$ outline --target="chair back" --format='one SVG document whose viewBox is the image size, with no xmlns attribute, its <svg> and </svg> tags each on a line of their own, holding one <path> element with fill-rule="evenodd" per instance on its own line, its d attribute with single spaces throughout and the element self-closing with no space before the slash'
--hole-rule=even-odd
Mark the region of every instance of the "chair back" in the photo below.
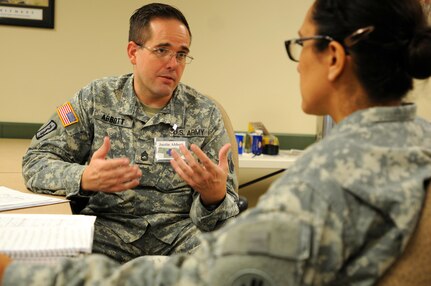
<svg viewBox="0 0 431 286">
<path fill-rule="evenodd" d="M 234 167 L 237 178 L 239 178 L 239 163 L 238 150 L 236 138 L 234 130 L 230 119 L 227 113 L 221 104 L 213 98 L 207 95 L 205 96 L 209 98 L 215 103 L 219 110 L 223 119 L 225 128 L 228 134 L 230 140 L 232 156 L 233 158 Z M 238 189 L 235 190 L 238 192 Z"/>
<path fill-rule="evenodd" d="M 401 256 L 388 270 L 382 278 L 378 281 L 377 286 L 431 286 L 431 184 L 429 184 L 427 193 L 425 197 L 424 203 L 418 223 L 414 232 L 407 245 L 405 250 Z"/>
<path fill-rule="evenodd" d="M 227 131 L 231 146 L 232 159 L 233 161 L 235 174 L 239 181 L 239 163 L 238 150 L 236 138 L 234 130 L 230 119 L 227 113 L 221 104 L 213 98 L 207 95 L 205 95 L 215 103 L 221 114 L 224 124 L 226 131 Z M 248 208 L 248 199 L 244 196 L 239 196 L 237 203 L 240 213 L 244 211 Z M 235 190 L 238 195 L 239 193 L 239 186 L 237 183 Z"/>
</svg>

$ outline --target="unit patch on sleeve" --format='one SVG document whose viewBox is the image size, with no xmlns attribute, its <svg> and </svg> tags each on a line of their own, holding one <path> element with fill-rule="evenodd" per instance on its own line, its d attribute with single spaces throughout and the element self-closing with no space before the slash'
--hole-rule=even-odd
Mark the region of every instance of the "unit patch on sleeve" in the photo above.
<svg viewBox="0 0 431 286">
<path fill-rule="evenodd" d="M 70 103 L 71 102 L 66 102 L 66 103 L 57 108 L 57 112 L 60 119 L 64 127 L 66 127 L 73 124 L 78 122 L 79 120 L 73 108 Z"/>
<path fill-rule="evenodd" d="M 44 126 L 40 129 L 39 130 L 36 134 L 36 138 L 37 140 L 41 139 L 41 138 L 55 130 L 57 128 L 57 124 L 52 120 L 49 122 Z"/>
</svg>

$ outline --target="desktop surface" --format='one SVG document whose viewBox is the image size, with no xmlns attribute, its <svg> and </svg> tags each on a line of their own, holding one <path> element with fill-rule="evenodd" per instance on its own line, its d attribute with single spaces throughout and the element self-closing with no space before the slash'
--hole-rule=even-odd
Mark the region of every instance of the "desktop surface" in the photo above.
<svg viewBox="0 0 431 286">
<path fill-rule="evenodd" d="M 239 156 L 239 168 L 247 168 L 270 169 L 286 169 L 290 167 L 300 155 L 301 151 L 284 150 L 280 150 L 279 155 L 269 155 L 263 154 L 259 155 L 255 155 L 251 153 L 244 153 Z"/>
</svg>

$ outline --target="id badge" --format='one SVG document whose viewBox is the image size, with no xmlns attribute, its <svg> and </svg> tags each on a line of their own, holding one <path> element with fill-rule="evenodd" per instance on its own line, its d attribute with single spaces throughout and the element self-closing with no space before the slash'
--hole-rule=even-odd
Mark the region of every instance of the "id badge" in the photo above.
<svg viewBox="0 0 431 286">
<path fill-rule="evenodd" d="M 177 138 L 154 138 L 155 150 L 155 161 L 158 162 L 169 162 L 172 158 L 172 150 L 175 150 L 184 160 L 184 157 L 181 152 L 179 148 L 182 144 L 188 148 L 188 139 L 184 138 L 180 138 L 176 137 Z"/>
</svg>

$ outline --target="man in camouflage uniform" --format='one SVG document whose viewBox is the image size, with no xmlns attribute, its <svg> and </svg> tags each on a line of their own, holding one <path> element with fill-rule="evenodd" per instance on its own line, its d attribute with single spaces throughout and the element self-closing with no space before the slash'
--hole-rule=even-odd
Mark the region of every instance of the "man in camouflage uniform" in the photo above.
<svg viewBox="0 0 431 286">
<path fill-rule="evenodd" d="M 195 236 L 201 231 L 211 231 L 238 214 L 236 187 L 237 181 L 230 156 L 226 165 L 217 166 L 218 160 L 227 154 L 229 138 L 220 113 L 213 102 L 193 89 L 179 82 L 186 63 L 193 58 L 188 55 L 191 36 L 187 22 L 181 12 L 170 6 L 162 4 L 149 4 L 137 10 L 131 18 L 128 51 L 129 58 L 134 67 L 133 74 L 96 80 L 79 91 L 70 101 L 59 107 L 56 114 L 37 132 L 23 160 L 23 174 L 28 188 L 39 193 L 64 195 L 73 201 L 88 200 L 80 214 L 97 215 L 93 252 L 105 254 L 121 262 L 143 255 L 167 255 L 175 253 L 193 251 L 200 242 Z M 191 180 L 184 180 L 178 176 L 169 162 L 171 152 L 181 144 L 200 147 L 213 163 L 202 172 L 217 170 L 208 177 L 195 177 Z"/>
</svg>

